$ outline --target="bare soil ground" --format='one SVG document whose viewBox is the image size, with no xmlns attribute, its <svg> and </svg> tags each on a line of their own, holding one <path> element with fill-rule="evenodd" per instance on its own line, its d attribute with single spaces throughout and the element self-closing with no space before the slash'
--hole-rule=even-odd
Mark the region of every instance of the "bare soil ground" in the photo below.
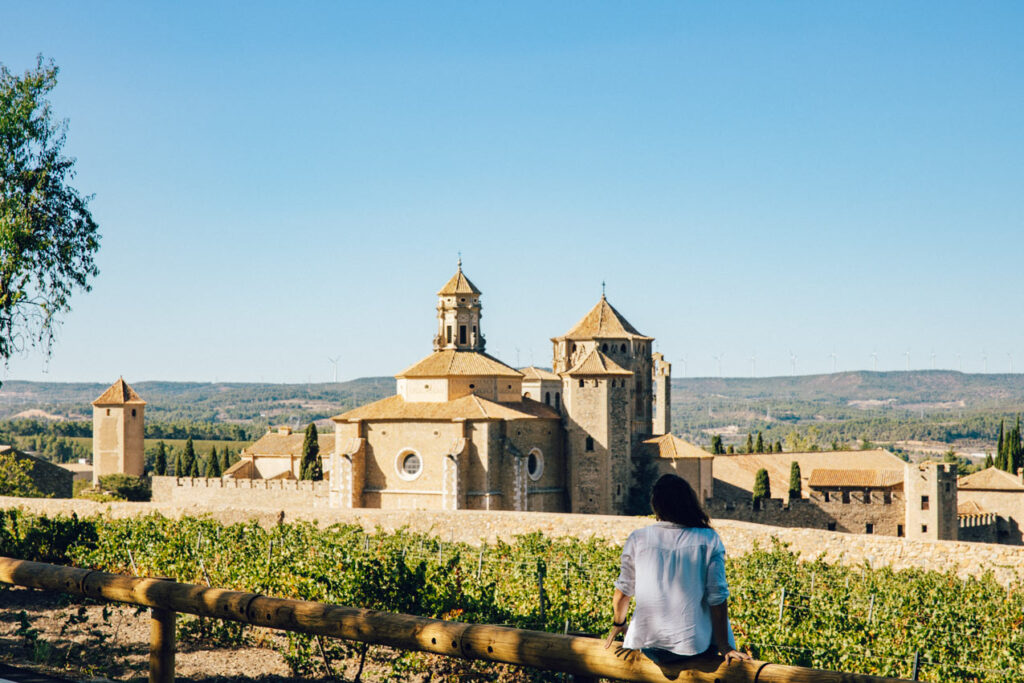
<svg viewBox="0 0 1024 683">
<path fill-rule="evenodd" d="M 12 665 L 80 681 L 147 681 L 150 628 L 149 610 L 124 605 L 102 604 L 88 599 L 15 587 L 0 589 L 0 660 Z M 333 677 L 329 675 L 318 647 L 305 659 L 303 675 L 295 674 L 283 654 L 288 648 L 287 633 L 253 627 L 248 630 L 250 645 L 225 647 L 209 644 L 209 639 L 178 636 L 175 666 L 176 678 L 205 683 L 239 683 L 253 681 L 261 683 L 296 683 L 313 679 L 355 681 L 360 671 L 359 644 L 342 644 L 338 641 L 325 641 Z M 504 683 L 560 679 L 560 675 L 533 671 L 515 667 L 470 662 L 423 653 L 404 653 L 381 647 L 369 647 L 361 672 L 361 681 L 492 681 Z M 197 623 L 193 622 L 183 630 L 195 632 Z M 348 658 L 339 657 L 340 650 L 348 651 Z"/>
</svg>

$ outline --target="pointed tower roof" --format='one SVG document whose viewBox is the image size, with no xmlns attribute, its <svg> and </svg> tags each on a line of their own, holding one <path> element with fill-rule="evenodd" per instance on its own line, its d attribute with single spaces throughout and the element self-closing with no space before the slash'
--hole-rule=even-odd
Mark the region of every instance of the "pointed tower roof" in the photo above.
<svg viewBox="0 0 1024 683">
<path fill-rule="evenodd" d="M 121 378 L 119 378 L 91 404 L 95 406 L 108 405 L 144 405 L 147 403 Z"/>
<path fill-rule="evenodd" d="M 477 295 L 481 294 L 480 290 L 463 274 L 461 266 L 461 257 L 458 262 L 458 268 L 457 272 L 442 288 L 437 294 L 440 296 L 453 295 L 464 295 L 466 294 Z"/>
<path fill-rule="evenodd" d="M 570 376 L 582 375 L 586 376 L 599 375 L 612 375 L 633 376 L 632 372 L 623 368 L 610 358 L 599 351 L 595 348 L 582 360 L 573 368 L 569 370 L 566 374 Z"/>
<path fill-rule="evenodd" d="M 629 338 L 645 340 L 654 339 L 638 332 L 607 300 L 603 294 L 600 300 L 568 333 L 554 340 L 586 340 L 598 338 Z"/>
</svg>

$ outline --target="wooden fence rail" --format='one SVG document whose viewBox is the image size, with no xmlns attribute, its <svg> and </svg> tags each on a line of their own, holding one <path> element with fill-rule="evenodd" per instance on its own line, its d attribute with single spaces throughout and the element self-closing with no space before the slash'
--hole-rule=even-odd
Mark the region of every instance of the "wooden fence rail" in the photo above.
<svg viewBox="0 0 1024 683">
<path fill-rule="evenodd" d="M 683 666 L 659 666 L 637 652 L 614 647 L 605 650 L 602 640 L 482 624 L 472 624 L 260 595 L 151 578 L 140 578 L 104 572 L 0 557 L 0 582 L 24 587 L 68 593 L 151 608 L 150 683 L 174 682 L 175 616 L 178 612 L 301 633 L 333 637 L 407 650 L 532 667 L 543 670 L 569 673 L 581 677 L 665 683 L 893 683 L 902 680 L 760 662 L 724 664 L 720 657 L 696 659 Z"/>
</svg>

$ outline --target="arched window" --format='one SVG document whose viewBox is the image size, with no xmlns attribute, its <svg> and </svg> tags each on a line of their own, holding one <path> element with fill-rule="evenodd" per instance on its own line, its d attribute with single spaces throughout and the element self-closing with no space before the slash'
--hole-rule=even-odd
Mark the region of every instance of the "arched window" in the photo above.
<svg viewBox="0 0 1024 683">
<path fill-rule="evenodd" d="M 579 382 L 579 387 L 584 387 L 585 383 L 583 379 L 580 379 Z M 109 415 L 109 410 L 108 413 Z"/>
<path fill-rule="evenodd" d="M 608 347 L 607 343 L 603 343 L 602 346 L 602 352 L 606 352 L 605 353 L 608 351 Z"/>
<path fill-rule="evenodd" d="M 620 348 L 620 350 L 622 353 L 626 353 L 627 351 L 627 349 L 626 344 L 623 343 Z"/>
<path fill-rule="evenodd" d="M 545 396 L 545 404 L 550 405 L 551 403 L 551 393 L 546 391 Z"/>
<path fill-rule="evenodd" d="M 586 436 L 585 447 L 586 452 L 594 452 L 594 439 L 590 436 Z"/>
<path fill-rule="evenodd" d="M 134 407 L 131 411 L 131 416 L 134 417 L 136 416 L 136 410 Z"/>
<path fill-rule="evenodd" d="M 560 393 L 556 392 L 555 395 L 555 408 L 558 409 L 560 408 Z"/>
</svg>

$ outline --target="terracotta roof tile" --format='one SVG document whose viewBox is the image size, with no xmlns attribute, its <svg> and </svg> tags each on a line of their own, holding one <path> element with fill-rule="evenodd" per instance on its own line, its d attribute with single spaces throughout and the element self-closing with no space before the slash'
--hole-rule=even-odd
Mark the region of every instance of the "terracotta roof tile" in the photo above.
<svg viewBox="0 0 1024 683">
<path fill-rule="evenodd" d="M 95 406 L 104 405 L 145 405 L 146 403 L 121 377 L 116 381 L 91 404 Z"/>
<path fill-rule="evenodd" d="M 461 264 L 457 272 L 437 293 L 439 296 L 450 295 L 459 295 L 464 294 L 477 295 L 481 294 L 480 290 L 462 273 Z"/>
<path fill-rule="evenodd" d="M 508 366 L 494 358 L 484 353 L 468 351 L 458 351 L 449 349 L 435 352 L 394 376 L 398 378 L 411 377 L 485 376 L 521 377 L 522 373 Z"/>
<path fill-rule="evenodd" d="M 566 334 L 555 339 L 586 340 L 600 338 L 630 338 L 646 340 L 654 339 L 640 333 L 602 296 L 601 300 Z"/>
<path fill-rule="evenodd" d="M 569 370 L 566 374 L 571 376 L 582 375 L 632 375 L 632 372 L 623 368 L 610 358 L 599 351 L 595 348 L 582 360 L 573 368 Z"/>
<path fill-rule="evenodd" d="M 556 374 L 548 370 L 534 366 L 530 366 L 525 368 L 521 368 L 520 371 L 523 375 L 525 380 L 530 380 L 557 381 L 561 381 L 561 378 Z"/>
<path fill-rule="evenodd" d="M 304 439 L 304 432 L 299 432 L 288 434 L 268 433 L 244 449 L 240 455 L 257 456 L 285 456 L 294 455 L 301 456 Z M 333 451 L 335 443 L 335 438 L 333 434 L 319 434 L 318 439 L 321 455 L 327 455 Z"/>
<path fill-rule="evenodd" d="M 817 469 L 846 469 L 897 470 L 902 477 L 905 462 L 883 449 L 860 451 L 832 451 L 721 455 L 714 456 L 713 469 L 713 478 L 745 491 L 752 491 L 757 470 L 763 468 L 768 471 L 773 495 L 780 498 L 788 490 L 791 462 L 799 463 L 803 482 L 806 487 L 810 474 Z"/>
<path fill-rule="evenodd" d="M 957 511 L 958 516 L 978 515 L 987 514 L 988 511 L 986 510 L 975 501 L 966 501 L 962 502 L 958 502 Z"/>
<path fill-rule="evenodd" d="M 816 468 L 810 474 L 808 486 L 814 488 L 848 487 L 859 488 L 892 488 L 903 483 L 904 473 L 899 470 L 845 469 L 834 469 Z"/>
<path fill-rule="evenodd" d="M 994 467 L 985 469 L 960 478 L 958 482 L 958 488 L 966 490 L 976 489 L 1024 491 L 1024 484 L 1019 477 Z"/>
<path fill-rule="evenodd" d="M 448 421 L 459 419 L 484 420 L 495 419 L 513 420 L 522 419 L 560 419 L 559 412 L 544 404 L 525 397 L 520 403 L 497 403 L 471 394 L 454 400 L 442 402 L 408 402 L 396 395 L 362 406 L 331 418 L 336 421 L 367 420 L 403 420 Z"/>
<path fill-rule="evenodd" d="M 650 456 L 664 458 L 713 457 L 709 452 L 672 434 L 665 434 L 642 441 L 643 447 Z"/>
</svg>

